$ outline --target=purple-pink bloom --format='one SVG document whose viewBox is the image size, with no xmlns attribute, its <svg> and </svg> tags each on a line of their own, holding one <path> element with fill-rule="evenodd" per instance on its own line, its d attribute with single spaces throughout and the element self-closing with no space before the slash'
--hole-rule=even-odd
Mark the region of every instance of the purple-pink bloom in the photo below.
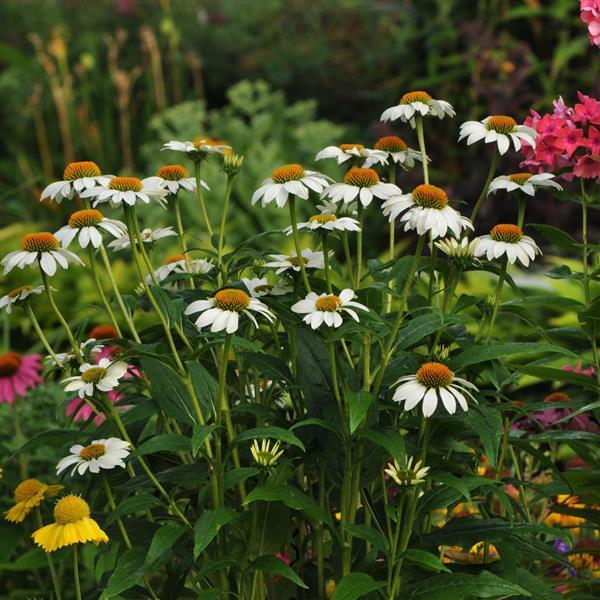
<svg viewBox="0 0 600 600">
<path fill-rule="evenodd" d="M 39 354 L 26 355 L 22 355 L 16 352 L 8 352 L 0 355 L 0 403 L 7 403 L 12 405 L 17 397 L 25 397 L 28 390 L 36 388 L 42 382 L 41 371 L 41 358 Z"/>
<path fill-rule="evenodd" d="M 592 45 L 600 46 L 600 0 L 580 0 L 580 16 L 582 21 L 587 24 L 589 38 Z"/>
</svg>

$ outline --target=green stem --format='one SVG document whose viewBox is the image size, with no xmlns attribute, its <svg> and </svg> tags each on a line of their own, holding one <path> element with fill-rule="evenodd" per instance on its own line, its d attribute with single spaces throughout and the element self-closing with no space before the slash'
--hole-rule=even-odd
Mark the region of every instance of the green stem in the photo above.
<svg viewBox="0 0 600 600">
<path fill-rule="evenodd" d="M 426 150 L 424 135 L 423 120 L 422 116 L 418 115 L 415 118 L 416 129 L 419 147 L 421 155 L 423 175 L 423 179 L 425 184 L 429 184 L 428 164 L 428 160 Z"/>
<path fill-rule="evenodd" d="M 40 267 L 40 271 L 43 283 L 46 290 L 49 301 L 54 311 L 62 325 L 65 331 L 77 360 L 81 363 L 82 359 L 81 352 L 73 334 L 66 320 L 59 309 L 54 298 L 51 286 L 50 286 L 47 274 Z"/>
<path fill-rule="evenodd" d="M 389 222 L 389 262 L 393 261 L 395 257 L 395 219 Z M 396 171 L 395 164 L 389 164 L 388 175 L 388 182 L 395 185 L 396 179 Z M 388 314 L 391 310 L 393 295 L 391 292 L 387 294 L 386 305 L 386 311 Z M 388 282 L 389 287 L 393 287 L 393 279 Z"/>
<path fill-rule="evenodd" d="M 521 228 L 523 227 L 525 215 L 526 203 L 526 199 L 521 195 L 518 200 L 518 212 L 517 225 Z"/>
<path fill-rule="evenodd" d="M 357 233 L 357 239 L 356 266 L 354 286 L 355 290 L 359 288 L 361 279 L 362 266 L 363 244 L 364 215 L 364 208 L 359 198 L 357 209 L 357 214 L 360 225 L 360 229 Z"/>
<path fill-rule="evenodd" d="M 225 237 L 225 231 L 227 220 L 228 210 L 232 189 L 233 177 L 228 176 L 226 186 L 223 209 L 220 224 L 218 246 L 218 266 L 220 270 L 221 285 L 224 285 L 227 276 L 225 264 L 223 262 L 223 253 Z"/>
<path fill-rule="evenodd" d="M 21 426 L 19 411 L 19 399 L 16 397 L 12 407 L 13 416 L 14 434 L 15 443 L 16 443 L 18 447 L 22 447 L 24 439 Z M 19 453 L 19 467 L 21 480 L 26 480 L 28 476 L 27 458 L 24 453 Z"/>
<path fill-rule="evenodd" d="M 210 238 L 212 238 L 213 232 L 210 222 L 205 203 L 204 196 L 202 189 L 201 180 L 201 161 L 195 161 L 195 169 L 196 191 L 202 214 L 205 222 L 206 228 Z"/>
<path fill-rule="evenodd" d="M 504 283 L 506 275 L 507 267 L 507 259 L 505 258 L 502 264 L 500 274 L 498 280 L 495 294 L 494 299 L 493 308 L 488 331 L 485 341 L 485 343 L 489 343 L 493 332 L 493 330 L 498 313 L 500 304 L 500 298 Z"/>
<path fill-rule="evenodd" d="M 108 503 L 113 513 L 117 512 L 116 504 L 106 475 L 102 472 L 102 480 L 104 487 Z M 120 516 L 116 516 L 116 520 L 120 531 L 124 541 L 128 549 L 132 548 L 132 544 L 123 522 Z"/>
<path fill-rule="evenodd" d="M 73 545 L 73 562 L 74 578 L 75 594 L 77 600 L 81 600 L 82 598 L 80 585 L 79 574 L 78 546 L 77 543 Z"/>
<path fill-rule="evenodd" d="M 99 250 L 105 269 L 111 283 L 111 285 L 121 312 L 128 325 L 132 335 L 137 343 L 141 343 L 141 340 L 135 326 L 133 317 L 127 308 L 120 292 L 113 273 L 109 257 L 103 244 L 101 244 Z"/>
<path fill-rule="evenodd" d="M 185 234 L 181 212 L 181 208 L 178 195 L 176 192 L 173 196 L 173 206 L 175 215 L 176 227 L 180 244 L 181 250 L 184 255 L 188 253 L 187 244 L 185 238 Z"/>
<path fill-rule="evenodd" d="M 375 379 L 374 388 L 374 397 L 377 397 L 383 378 L 384 373 L 391 358 L 397 335 L 403 320 L 406 303 L 414 280 L 419 260 L 423 251 L 425 240 L 425 236 L 419 236 L 412 264 L 405 284 L 401 296 L 397 315 L 390 334 L 384 349 L 380 366 Z"/>
<path fill-rule="evenodd" d="M 332 289 L 330 269 L 329 259 L 328 238 L 328 234 L 326 230 L 322 234 L 322 246 L 324 257 L 324 261 L 326 284 L 328 293 L 332 295 Z"/>
<path fill-rule="evenodd" d="M 434 242 L 432 235 L 430 238 L 431 244 L 431 251 L 430 272 L 428 288 L 428 297 L 430 306 L 432 303 L 435 290 L 435 272 L 436 268 L 437 256 L 438 249 Z"/>
<path fill-rule="evenodd" d="M 342 237 L 342 241 L 346 263 L 348 279 L 352 281 L 353 271 L 353 263 L 351 254 L 350 250 L 348 232 L 344 230 Z"/>
<path fill-rule="evenodd" d="M 59 580 L 54 561 L 50 553 L 45 553 L 53 585 L 55 600 L 62 600 L 62 598 Z M 38 528 L 42 528 L 44 525 L 41 513 L 39 507 L 36 510 L 36 517 L 38 525 Z"/>
<path fill-rule="evenodd" d="M 93 246 L 90 244 L 88 247 L 88 253 L 90 265 L 90 268 L 95 285 L 101 300 L 115 328 L 119 337 L 122 337 L 122 333 L 111 307 L 105 294 L 99 277 L 95 260 L 95 255 Z"/>
<path fill-rule="evenodd" d="M 57 366 L 60 366 L 60 363 L 57 357 L 49 343 L 29 303 L 27 303 L 22 306 L 30 319 L 34 328 L 44 347 Z"/>
<path fill-rule="evenodd" d="M 487 196 L 488 190 L 492 180 L 496 172 L 500 156 L 498 149 L 496 147 L 485 183 L 481 193 L 474 207 L 470 217 L 471 222 L 475 222 L 474 221 L 484 201 Z"/>
<path fill-rule="evenodd" d="M 307 275 L 301 250 L 300 242 L 297 225 L 295 195 L 290 195 L 288 200 L 293 239 L 296 252 L 296 257 L 298 261 L 303 282 L 305 288 L 307 293 L 312 292 Z"/>
</svg>

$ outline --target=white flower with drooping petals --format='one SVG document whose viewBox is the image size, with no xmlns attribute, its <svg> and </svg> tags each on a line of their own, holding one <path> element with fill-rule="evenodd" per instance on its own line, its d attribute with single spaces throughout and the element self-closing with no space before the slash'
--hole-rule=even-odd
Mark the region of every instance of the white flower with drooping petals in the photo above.
<svg viewBox="0 0 600 600">
<path fill-rule="evenodd" d="M 382 204 L 383 213 L 392 222 L 401 215 L 400 221 L 404 223 L 404 231 L 415 230 L 420 236 L 430 232 L 433 239 L 446 237 L 449 231 L 459 238 L 464 229 L 474 229 L 470 220 L 448 205 L 448 197 L 444 190 L 436 186 L 425 184 L 420 184 L 410 193 L 393 197 Z"/>
<path fill-rule="evenodd" d="M 21 243 L 22 250 L 11 252 L 4 257 L 1 263 L 4 267 L 4 275 L 16 267 L 21 268 L 39 266 L 46 275 L 52 276 L 56 273 L 57 265 L 64 269 L 68 268 L 70 262 L 80 265 L 85 265 L 78 256 L 69 250 L 60 247 L 60 242 L 52 233 L 46 232 L 31 233 L 24 236 Z"/>
<path fill-rule="evenodd" d="M 508 192 L 519 190 L 530 196 L 535 196 L 537 189 L 551 188 L 562 192 L 562 187 L 557 182 L 553 180 L 555 176 L 551 173 L 541 173 L 535 174 L 525 172 L 496 177 L 491 183 L 488 190 L 488 194 L 504 189 Z"/>
<path fill-rule="evenodd" d="M 430 467 L 424 466 L 421 460 L 416 461 L 413 467 L 414 457 L 410 456 L 407 461 L 405 457 L 402 465 L 395 459 L 389 463 L 384 471 L 396 484 L 403 486 L 413 486 L 423 484 L 429 472 Z"/>
<path fill-rule="evenodd" d="M 188 171 L 182 165 L 176 164 L 172 165 L 166 165 L 159 168 L 155 176 L 148 177 L 142 180 L 142 185 L 150 187 L 158 187 L 166 190 L 171 194 L 177 194 L 180 190 L 196 192 L 196 181 L 195 177 L 190 177 Z M 209 186 L 201 179 L 201 186 L 207 190 L 210 190 Z"/>
<path fill-rule="evenodd" d="M 142 241 L 146 244 L 151 244 L 161 239 L 168 237 L 176 236 L 177 234 L 171 226 L 163 228 L 158 228 L 153 230 L 149 228 L 143 229 L 141 233 Z M 116 251 L 123 250 L 131 247 L 131 242 L 128 234 L 126 234 L 114 240 L 108 244 L 108 247 Z M 137 239 L 135 239 L 136 245 L 137 243 Z"/>
<path fill-rule="evenodd" d="M 156 182 L 143 181 L 134 177 L 115 177 L 110 179 L 107 185 L 102 185 L 86 190 L 79 195 L 83 198 L 94 198 L 93 205 L 95 207 L 100 204 L 107 202 L 113 207 L 119 207 L 124 205 L 131 206 L 138 204 L 148 204 L 153 200 L 157 200 L 163 207 L 168 191 L 158 186 Z"/>
<path fill-rule="evenodd" d="M 71 363 L 75 363 L 77 358 L 73 351 L 60 353 L 55 353 L 54 356 L 49 355 L 44 358 L 44 362 L 48 365 L 62 367 Z M 91 338 L 84 341 L 79 344 L 80 354 L 83 357 L 89 356 L 92 359 L 106 347 L 102 344 L 96 343 L 96 338 Z"/>
<path fill-rule="evenodd" d="M 199 312 L 203 313 L 194 322 L 199 331 L 210 325 L 211 332 L 225 331 L 230 334 L 238 330 L 240 314 L 248 317 L 257 329 L 258 324 L 252 312 L 259 314 L 271 322 L 276 319 L 264 303 L 248 294 L 242 290 L 233 288 L 227 288 L 216 292 L 214 296 L 205 300 L 194 301 L 185 310 L 186 315 L 194 314 Z"/>
<path fill-rule="evenodd" d="M 296 313 L 305 315 L 302 320 L 309 325 L 314 330 L 324 324 L 327 326 L 336 328 L 342 325 L 343 321 L 343 313 L 347 313 L 357 322 L 359 322 L 359 317 L 354 309 L 362 310 L 368 312 L 369 309 L 363 304 L 353 301 L 355 294 L 353 290 L 349 289 L 344 289 L 337 295 L 324 293 L 319 295 L 314 292 L 309 292 L 304 299 L 297 302 L 292 306 L 292 311 Z"/>
<path fill-rule="evenodd" d="M 99 186 L 107 186 L 113 175 L 103 175 L 97 164 L 91 161 L 69 163 L 66 167 L 63 174 L 63 180 L 54 182 L 45 187 L 40 196 L 40 200 L 49 199 L 61 203 L 63 199 L 71 199 L 75 194 L 79 194 L 84 191 Z"/>
<path fill-rule="evenodd" d="M 269 283 L 267 278 L 242 278 L 242 281 L 248 290 L 248 293 L 254 298 L 258 298 L 269 295 L 274 296 L 284 295 L 292 291 L 292 287 L 288 285 L 283 281 L 279 281 L 274 285 Z"/>
<path fill-rule="evenodd" d="M 386 136 L 381 138 L 375 143 L 374 147 L 379 153 L 373 154 L 367 158 L 363 166 L 370 167 L 376 164 L 386 165 L 391 161 L 396 164 L 407 170 L 415 167 L 415 161 L 421 161 L 422 157 L 419 151 L 409 148 L 405 142 L 400 138 L 396 136 Z"/>
<path fill-rule="evenodd" d="M 339 146 L 329 146 L 318 152 L 314 159 L 317 161 L 327 159 L 336 159 L 338 166 L 348 161 L 361 162 L 371 157 L 377 161 L 387 164 L 385 153 L 377 150 L 366 148 L 361 144 L 342 144 Z"/>
<path fill-rule="evenodd" d="M 509 263 L 514 264 L 517 260 L 521 262 L 524 267 L 528 267 L 531 261 L 535 260 L 536 255 L 541 254 L 541 251 L 532 238 L 528 236 L 523 235 L 522 229 L 518 226 L 513 224 L 498 224 L 492 228 L 489 235 L 481 236 L 475 252 L 476 257 L 486 256 L 489 261 L 506 256 Z"/>
<path fill-rule="evenodd" d="M 107 232 L 117 239 L 126 234 L 126 225 L 120 221 L 106 218 L 101 212 L 95 209 L 85 209 L 74 212 L 69 218 L 68 224 L 60 229 L 55 233 L 55 237 L 59 240 L 64 248 L 68 248 L 75 238 L 77 237 L 80 247 L 85 249 L 90 243 L 94 248 L 98 248 L 102 244 L 103 238 L 102 231 Z"/>
<path fill-rule="evenodd" d="M 68 468 L 72 466 L 71 476 L 77 473 L 82 476 L 87 470 L 91 473 L 99 473 L 101 469 L 108 470 L 118 467 L 125 468 L 126 466 L 124 460 L 130 453 L 130 444 L 126 441 L 116 438 L 109 438 L 105 439 L 93 440 L 88 446 L 74 445 L 69 449 L 70 454 L 59 461 L 56 468 L 56 474 L 59 475 Z"/>
<path fill-rule="evenodd" d="M 422 413 L 424 417 L 431 417 L 436 410 L 439 400 L 441 400 L 444 407 L 449 414 L 455 414 L 458 404 L 462 410 L 468 411 L 467 397 L 475 401 L 473 394 L 479 389 L 471 383 L 461 378 L 456 377 L 448 367 L 440 363 L 434 362 L 429 362 L 422 365 L 415 374 L 402 377 L 396 382 L 398 386 L 393 395 L 393 400 L 399 403 L 404 403 L 404 411 L 410 411 L 422 402 Z"/>
<path fill-rule="evenodd" d="M 295 251 L 288 255 L 268 255 L 272 260 L 263 266 L 267 268 L 277 268 L 276 274 L 280 274 L 290 270 L 297 272 L 301 270 L 300 263 Z M 324 262 L 324 253 L 320 251 L 313 252 L 309 249 L 303 249 L 301 253 L 305 269 L 323 269 L 325 265 Z"/>
<path fill-rule="evenodd" d="M 157 281 L 160 282 L 167 278 L 170 274 L 175 273 L 205 274 L 214 269 L 214 265 L 211 260 L 201 259 L 193 259 L 186 255 L 178 254 L 169 257 L 165 259 L 164 264 L 154 271 L 155 276 Z M 152 282 L 152 277 L 146 276 L 148 282 Z"/>
<path fill-rule="evenodd" d="M 416 127 L 415 116 L 434 116 L 442 120 L 446 116 L 452 117 L 456 114 L 451 104 L 443 100 L 437 100 L 432 98 L 427 92 L 421 91 L 412 91 L 403 95 L 398 104 L 385 110 L 380 117 L 381 121 L 394 121 L 399 119 L 404 122 L 409 122 L 412 128 Z"/>
<path fill-rule="evenodd" d="M 219 140 L 211 138 L 205 138 L 199 137 L 191 141 L 179 141 L 173 140 L 164 144 L 161 150 L 170 150 L 184 153 L 194 160 L 206 158 L 209 154 L 221 154 L 223 155 L 232 153 L 232 147 Z"/>
<path fill-rule="evenodd" d="M 443 252 L 450 258 L 469 258 L 474 257 L 476 248 L 477 248 L 479 242 L 479 238 L 475 238 L 469 242 L 468 238 L 464 237 L 459 240 L 455 238 L 448 238 L 435 242 L 435 246 Z"/>
<path fill-rule="evenodd" d="M 290 194 L 306 200 L 311 190 L 320 194 L 329 183 L 329 178 L 318 172 L 306 170 L 299 164 L 288 164 L 274 170 L 271 177 L 263 181 L 261 185 L 254 193 L 251 200 L 252 206 L 260 200 L 263 207 L 274 201 L 279 208 L 285 207 Z"/>
<path fill-rule="evenodd" d="M 127 363 L 122 361 L 117 361 L 111 362 L 110 358 L 102 358 L 95 364 L 85 363 L 79 367 L 80 375 L 64 379 L 61 383 L 65 384 L 64 390 L 67 392 L 73 391 L 77 391 L 80 398 L 89 397 L 93 396 L 95 390 L 107 392 L 112 390 L 119 386 L 119 380 L 126 375 L 128 367 Z"/>
<path fill-rule="evenodd" d="M 522 140 L 534 148 L 535 148 L 535 141 L 538 134 L 533 128 L 523 125 L 519 125 L 512 117 L 504 115 L 487 116 L 483 121 L 467 121 L 460 126 L 459 142 L 466 137 L 468 146 L 483 139 L 485 143 L 495 143 L 501 156 L 510 149 L 511 141 L 516 151 L 520 150 Z"/>
<path fill-rule="evenodd" d="M 320 202 L 316 207 L 320 212 L 322 214 L 335 214 L 339 217 L 342 216 L 351 216 L 353 217 L 357 215 L 357 209 L 358 201 L 353 201 L 349 203 L 335 203 L 327 198 L 321 197 Z"/>
<path fill-rule="evenodd" d="M 372 201 L 374 197 L 385 200 L 402 193 L 399 187 L 393 184 L 385 183 L 381 182 L 376 171 L 370 168 L 352 168 L 345 174 L 343 183 L 335 183 L 324 190 L 323 197 L 330 198 L 332 202 L 336 203 L 340 202 L 347 203 L 357 200 L 361 203 L 363 207 L 367 207 Z"/>
<path fill-rule="evenodd" d="M 43 294 L 45 290 L 43 285 L 35 287 L 30 285 L 26 285 L 15 289 L 0 298 L 0 311 L 4 311 L 8 314 L 11 314 L 13 306 L 18 306 L 26 303 L 31 296 Z"/>
<path fill-rule="evenodd" d="M 320 233 L 338 231 L 350 231 L 355 232 L 360 231 L 360 225 L 358 220 L 348 217 L 342 217 L 338 218 L 335 214 L 318 214 L 310 217 L 308 222 L 302 222 L 297 224 L 298 230 L 306 229 L 311 231 L 315 231 Z M 292 227 L 288 227 L 284 230 L 287 235 L 291 235 L 293 232 Z"/>
</svg>

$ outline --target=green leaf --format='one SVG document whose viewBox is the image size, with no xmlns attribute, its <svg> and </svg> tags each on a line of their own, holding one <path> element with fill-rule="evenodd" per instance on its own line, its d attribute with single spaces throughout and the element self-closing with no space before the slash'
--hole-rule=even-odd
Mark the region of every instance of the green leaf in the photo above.
<svg viewBox="0 0 600 600">
<path fill-rule="evenodd" d="M 157 498 L 148 494 L 139 494 L 125 499 L 119 502 L 115 511 L 111 511 L 106 520 L 107 524 L 111 523 L 118 517 L 143 511 L 149 509 L 157 507 L 162 505 L 161 501 Z"/>
<path fill-rule="evenodd" d="M 396 431 L 387 430 L 377 431 L 368 429 L 359 431 L 358 435 L 385 449 L 391 457 L 400 462 L 403 460 L 406 455 L 406 450 L 404 440 L 400 434 Z"/>
<path fill-rule="evenodd" d="M 205 410 L 203 411 L 205 418 L 215 413 L 215 408 L 217 404 L 218 387 L 217 383 L 210 373 L 198 362 L 190 361 L 186 361 L 186 367 L 191 379 L 197 397 L 201 405 Z"/>
<path fill-rule="evenodd" d="M 309 418 L 304 420 L 297 422 L 290 427 L 290 431 L 303 427 L 308 426 L 317 426 L 328 430 L 338 435 L 340 432 L 338 428 L 323 419 L 317 418 Z"/>
<path fill-rule="evenodd" d="M 159 528 L 155 533 L 145 558 L 144 567 L 145 571 L 155 570 L 168 560 L 168 555 L 177 541 L 187 530 L 183 527 L 176 525 L 166 525 Z M 167 555 L 166 558 L 162 559 L 163 555 Z"/>
<path fill-rule="evenodd" d="M 302 580 L 294 570 L 281 560 L 274 555 L 264 555 L 254 560 L 250 565 L 250 569 L 269 573 L 274 575 L 278 575 L 292 582 L 301 588 L 308 589 L 308 587 Z"/>
<path fill-rule="evenodd" d="M 195 559 L 203 552 L 217 535 L 220 529 L 226 525 L 241 517 L 239 513 L 224 507 L 220 507 L 215 509 L 205 511 L 197 521 L 194 528 L 194 552 L 193 554 Z"/>
<path fill-rule="evenodd" d="M 201 425 L 199 424 L 194 427 L 191 443 L 192 454 L 194 457 L 198 454 L 204 443 L 207 437 L 209 437 L 213 432 L 219 428 L 219 426 L 215 424 L 207 425 Z"/>
<path fill-rule="evenodd" d="M 154 285 L 150 285 L 150 289 L 153 297 L 160 308 L 162 313 L 166 318 L 170 325 L 177 324 L 182 322 L 181 315 L 182 315 L 181 306 L 172 299 L 167 291 L 162 287 Z"/>
<path fill-rule="evenodd" d="M 107 600 L 116 596 L 136 585 L 144 575 L 144 561 L 146 554 L 146 549 L 139 547 L 133 547 L 120 556 L 116 567 L 110 578 L 104 591 L 100 597 L 103 600 Z"/>
<path fill-rule="evenodd" d="M 333 595 L 331 600 L 357 600 L 372 592 L 377 590 L 384 586 L 385 582 L 376 582 L 370 575 L 360 572 L 355 572 L 347 575 L 339 582 Z"/>
<path fill-rule="evenodd" d="M 296 329 L 298 350 L 297 368 L 298 372 L 297 378 L 310 412 L 320 414 L 323 409 L 323 403 L 333 399 L 330 386 L 330 364 L 328 352 L 322 341 L 312 332 L 303 327 Z"/>
<path fill-rule="evenodd" d="M 554 591 L 544 580 L 523 568 L 518 568 L 516 576 L 516 582 L 531 593 L 532 597 L 536 600 L 561 600 L 565 597 L 559 593 Z"/>
<path fill-rule="evenodd" d="M 389 549 L 389 545 L 387 540 L 381 532 L 367 525 L 359 524 L 346 524 L 343 528 L 357 538 L 368 542 L 377 550 L 387 553 Z"/>
<path fill-rule="evenodd" d="M 191 449 L 191 439 L 179 434 L 168 433 L 155 435 L 146 441 L 145 441 L 137 448 L 136 453 L 138 456 L 166 451 L 171 452 L 189 452 Z"/>
<path fill-rule="evenodd" d="M 285 362 L 277 358 L 261 352 L 243 352 L 239 355 L 257 370 L 261 375 L 274 380 L 291 382 L 293 379 L 291 371 Z"/>
<path fill-rule="evenodd" d="M 457 370 L 465 367 L 495 359 L 504 358 L 515 355 L 531 354 L 554 353 L 572 356 L 576 355 L 572 352 L 564 348 L 554 345 L 531 342 L 517 342 L 513 343 L 502 343 L 486 345 L 474 345 L 469 347 L 457 356 L 452 359 L 449 366 L 453 370 Z"/>
<path fill-rule="evenodd" d="M 423 580 L 413 587 L 406 598 L 412 600 L 463 600 L 467 598 L 507 598 L 517 596 L 531 597 L 532 596 L 527 590 L 488 571 L 483 571 L 477 575 L 456 573 L 437 575 Z"/>
<path fill-rule="evenodd" d="M 209 588 L 196 593 L 197 595 L 195 596 L 196 600 L 219 600 L 222 596 L 222 590 L 218 588 Z"/>
<path fill-rule="evenodd" d="M 373 398 L 370 393 L 363 391 L 355 391 L 347 390 L 344 394 L 346 402 L 349 407 L 350 419 L 349 427 L 351 435 L 364 419 L 369 409 Z"/>
<path fill-rule="evenodd" d="M 579 244 L 577 242 L 570 234 L 563 230 L 556 227 L 545 224 L 531 224 L 531 226 L 542 234 L 542 236 L 560 248 L 566 250 L 575 251 L 579 248 Z"/>
<path fill-rule="evenodd" d="M 15 451 L 12 456 L 16 456 L 25 452 L 30 452 L 33 450 L 43 446 L 60 446 L 74 443 L 80 434 L 78 431 L 68 430 L 64 430 L 55 430 L 47 431 L 37 434 L 20 448 Z"/>
<path fill-rule="evenodd" d="M 438 571 L 451 572 L 449 568 L 444 565 L 438 556 L 424 550 L 418 549 L 408 549 L 405 554 L 405 558 L 411 562 Z"/>
<path fill-rule="evenodd" d="M 0 572 L 5 571 L 31 571 L 31 570 L 47 568 L 47 558 L 43 551 L 38 548 L 34 548 L 21 554 L 15 559 L 7 563 L 0 563 Z"/>
<path fill-rule="evenodd" d="M 145 356 L 141 360 L 142 371 L 150 378 L 153 397 L 161 409 L 166 415 L 174 418 L 179 421 L 192 425 L 196 424 L 196 419 L 192 403 L 184 383 L 174 370 L 167 365 L 157 360 Z"/>
<path fill-rule="evenodd" d="M 269 426 L 250 429 L 240 434 L 233 440 L 232 444 L 238 444 L 245 441 L 259 439 L 269 438 L 279 440 L 298 447 L 305 452 L 305 448 L 301 440 L 288 430 L 274 426 Z"/>
<path fill-rule="evenodd" d="M 512 368 L 524 374 L 533 376 L 543 380 L 564 382 L 578 385 L 592 389 L 596 389 L 598 387 L 594 379 L 588 376 L 559 369 L 552 368 L 534 365 L 523 365 L 511 364 Z"/>
<path fill-rule="evenodd" d="M 502 436 L 502 430 L 503 426 L 501 413 L 492 406 L 483 406 L 473 405 L 466 414 L 465 419 L 465 423 L 479 435 L 485 453 L 492 466 L 496 467 L 497 458 Z"/>
<path fill-rule="evenodd" d="M 330 516 L 311 498 L 298 489 L 286 484 L 266 484 L 255 488 L 247 496 L 244 504 L 248 504 L 255 501 L 280 501 L 290 508 L 301 511 L 314 520 L 329 523 L 331 522 Z"/>
</svg>

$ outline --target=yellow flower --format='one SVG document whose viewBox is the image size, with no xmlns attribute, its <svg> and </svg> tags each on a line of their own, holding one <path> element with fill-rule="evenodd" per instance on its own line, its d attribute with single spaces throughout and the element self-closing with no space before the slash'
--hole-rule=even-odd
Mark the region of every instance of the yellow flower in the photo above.
<svg viewBox="0 0 600 600">
<path fill-rule="evenodd" d="M 31 511 L 42 503 L 45 498 L 56 496 L 64 486 L 59 484 L 53 485 L 46 485 L 36 479 L 27 479 L 20 483 L 16 488 L 14 494 L 16 504 L 5 513 L 5 519 L 11 522 L 20 523 L 28 516 Z"/>
<path fill-rule="evenodd" d="M 585 522 L 584 518 L 573 515 L 561 514 L 560 513 L 551 511 L 544 519 L 544 525 L 551 527 L 555 527 L 556 526 L 565 528 L 574 529 L 573 534 L 578 535 L 580 526 Z M 581 503 L 577 496 L 559 495 L 556 500 L 556 505 L 562 505 L 570 508 L 574 508 L 578 509 L 585 508 L 585 505 Z"/>
<path fill-rule="evenodd" d="M 108 536 L 90 516 L 90 508 L 86 501 L 76 495 L 67 495 L 59 500 L 55 506 L 54 513 L 55 522 L 39 529 L 32 534 L 35 543 L 46 552 L 52 552 L 63 547 L 79 543 L 92 542 L 97 545 L 101 542 L 108 543 Z"/>
</svg>

